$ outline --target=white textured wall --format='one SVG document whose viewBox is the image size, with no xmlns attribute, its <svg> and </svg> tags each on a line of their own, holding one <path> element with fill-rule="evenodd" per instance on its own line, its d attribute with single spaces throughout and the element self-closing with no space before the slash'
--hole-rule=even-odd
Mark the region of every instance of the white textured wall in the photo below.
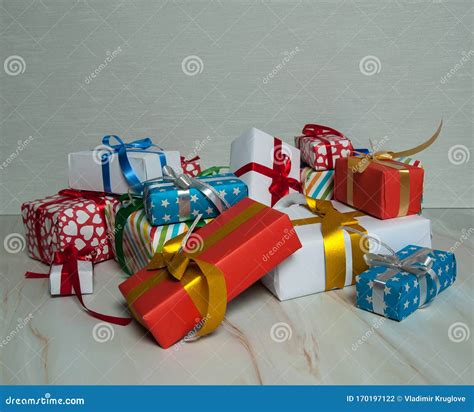
<svg viewBox="0 0 474 412">
<path fill-rule="evenodd" d="M 335 127 L 353 138 L 357 146 L 366 146 L 368 139 L 390 138 L 387 148 L 395 150 L 413 146 L 434 131 L 440 118 L 444 117 L 445 127 L 437 145 L 419 156 L 426 166 L 425 207 L 473 206 L 473 159 L 469 160 L 473 145 L 472 120 L 472 1 L 466 1 L 170 1 L 118 1 L 2 0 L 0 11 L 1 50 L 0 149 L 0 213 L 18 213 L 21 202 L 53 193 L 66 185 L 67 152 L 97 146 L 102 135 L 114 133 L 128 138 L 154 137 L 159 144 L 187 155 L 197 147 L 205 146 L 199 153 L 206 165 L 225 164 L 228 160 L 231 140 L 247 128 L 255 126 L 290 141 L 306 122 L 317 122 Z M 197 56 L 203 61 L 202 72 L 189 76 L 182 71 L 182 60 L 191 55 Z M 376 56 L 378 73 L 367 75 L 360 70 L 360 61 L 366 56 Z M 9 56 L 20 56 L 26 64 L 18 74 Z M 111 61 L 95 78 L 87 78 L 108 56 Z M 455 145 L 466 158 L 448 158 L 448 151 Z M 276 73 L 271 79 L 266 77 L 274 68 Z M 23 150 L 17 149 L 18 141 L 22 142 Z M 276 68 L 286 58 L 284 67 Z"/>
</svg>

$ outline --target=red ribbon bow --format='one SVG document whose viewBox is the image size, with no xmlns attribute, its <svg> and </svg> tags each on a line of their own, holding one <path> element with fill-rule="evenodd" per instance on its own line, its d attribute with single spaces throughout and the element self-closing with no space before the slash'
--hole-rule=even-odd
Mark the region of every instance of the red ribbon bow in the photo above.
<svg viewBox="0 0 474 412">
<path fill-rule="evenodd" d="M 94 250 L 91 248 L 86 248 L 79 252 L 73 245 L 68 245 L 63 251 L 55 252 L 52 265 L 62 265 L 61 274 L 61 284 L 60 289 L 61 295 L 70 295 L 74 291 L 79 301 L 86 312 L 91 316 L 100 320 L 111 323 L 124 326 L 130 323 L 132 319 L 106 315 L 99 313 L 87 308 L 83 300 L 80 284 L 80 280 L 78 270 L 78 261 L 90 260 L 90 255 Z M 25 277 L 28 278 L 49 278 L 50 274 L 31 272 L 26 272 Z"/>
<path fill-rule="evenodd" d="M 328 169 L 334 169 L 334 164 L 332 154 L 331 144 L 329 140 L 325 136 L 333 135 L 344 138 L 345 136 L 340 132 L 330 127 L 316 124 L 306 124 L 303 129 L 302 132 L 304 136 L 313 137 L 317 138 L 322 141 L 326 149 L 327 156 L 328 162 Z"/>
<path fill-rule="evenodd" d="M 282 141 L 276 137 L 274 138 L 273 159 L 273 169 L 269 168 L 261 164 L 253 162 L 246 164 L 233 173 L 238 177 L 251 171 L 259 173 L 271 178 L 272 182 L 268 189 L 272 196 L 271 205 L 272 206 L 280 199 L 289 193 L 290 188 L 291 188 L 301 193 L 301 185 L 299 181 L 289 176 L 292 164 L 290 156 L 284 153 L 282 149 Z"/>
</svg>

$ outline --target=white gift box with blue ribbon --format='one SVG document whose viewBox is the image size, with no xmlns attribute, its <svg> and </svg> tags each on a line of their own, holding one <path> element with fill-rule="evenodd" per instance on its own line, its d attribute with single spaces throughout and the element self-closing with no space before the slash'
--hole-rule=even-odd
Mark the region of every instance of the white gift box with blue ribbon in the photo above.
<svg viewBox="0 0 474 412">
<path fill-rule="evenodd" d="M 357 293 L 357 307 L 399 321 L 404 319 L 418 309 L 432 303 L 438 294 L 453 284 L 456 277 L 456 262 L 455 255 L 450 252 L 421 247 L 413 245 L 409 245 L 393 255 L 372 255 L 368 262 L 371 267 L 366 271 L 357 277 L 356 285 Z"/>
<path fill-rule="evenodd" d="M 180 172 L 182 172 L 179 151 L 164 151 L 156 145 L 148 138 L 133 141 L 125 144 L 118 136 L 105 136 L 100 145 L 91 151 L 82 151 L 70 153 L 68 158 L 69 168 L 69 187 L 79 190 L 83 190 L 122 194 L 130 192 L 140 194 L 143 190 L 143 181 L 163 177 L 162 168 L 167 165 Z M 110 142 L 115 139 L 116 145 Z"/>
</svg>

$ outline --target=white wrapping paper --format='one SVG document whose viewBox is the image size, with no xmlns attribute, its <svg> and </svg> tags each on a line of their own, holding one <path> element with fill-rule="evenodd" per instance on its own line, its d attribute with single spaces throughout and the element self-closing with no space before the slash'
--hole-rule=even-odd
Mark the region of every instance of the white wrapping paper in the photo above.
<svg viewBox="0 0 474 412">
<path fill-rule="evenodd" d="M 235 172 L 243 166 L 252 162 L 261 164 L 271 169 L 273 168 L 274 160 L 274 136 L 268 134 L 256 128 L 252 128 L 233 141 L 231 145 L 230 166 L 230 171 Z M 270 207 L 272 197 L 269 188 L 272 182 L 271 178 L 255 171 L 251 171 L 240 176 L 240 179 L 246 183 L 248 187 L 249 197 Z M 284 142 L 282 142 L 282 153 L 288 156 L 291 161 L 290 177 L 300 181 L 300 150 Z M 296 192 L 290 188 L 290 193 Z"/>
<path fill-rule="evenodd" d="M 102 174 L 101 153 L 100 149 L 93 151 L 83 151 L 70 153 L 68 161 L 69 167 L 69 186 L 74 189 L 80 190 L 99 191 L 105 191 Z M 129 151 L 127 154 L 129 160 L 138 178 L 141 182 L 148 180 L 162 177 L 162 166 L 160 162 L 160 157 L 150 149 L 147 149 L 151 151 L 146 153 Z M 120 194 L 128 193 L 129 186 L 121 170 L 117 153 L 113 153 L 109 158 L 108 163 L 110 174 L 111 193 Z M 167 163 L 170 166 L 178 173 L 182 173 L 179 151 L 165 151 Z"/>
<path fill-rule="evenodd" d="M 326 285 L 325 257 L 320 223 L 294 227 L 303 246 L 262 279 L 263 284 L 281 301 L 325 291 Z M 368 216 L 356 217 L 360 224 L 367 230 L 369 234 L 383 241 L 395 250 L 399 250 L 408 245 L 413 244 L 425 247 L 431 247 L 431 227 L 430 220 L 418 215 L 413 215 L 393 219 L 381 220 Z M 275 207 L 288 214 L 291 219 L 298 219 L 315 216 L 303 206 L 296 205 L 280 208 L 278 203 Z M 346 258 L 346 273 L 345 286 L 352 285 L 352 254 L 349 234 L 345 232 Z M 375 242 L 364 242 L 367 252 L 388 253 Z M 342 212 L 355 210 L 337 201 L 331 201 L 336 209 Z"/>
<path fill-rule="evenodd" d="M 81 294 L 93 294 L 93 264 L 89 261 L 78 261 L 78 272 L 80 284 Z M 61 272 L 63 265 L 51 265 L 49 280 L 50 282 L 50 292 L 52 296 L 61 295 L 60 286 L 61 288 Z M 70 294 L 75 294 L 73 289 Z"/>
</svg>

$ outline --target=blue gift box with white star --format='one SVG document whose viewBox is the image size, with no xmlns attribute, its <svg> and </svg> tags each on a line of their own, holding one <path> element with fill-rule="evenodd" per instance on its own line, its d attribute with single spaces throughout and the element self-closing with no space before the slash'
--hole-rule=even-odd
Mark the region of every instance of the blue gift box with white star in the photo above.
<svg viewBox="0 0 474 412">
<path fill-rule="evenodd" d="M 144 199 L 145 212 L 150 223 L 155 226 L 187 221 L 195 219 L 200 213 L 203 218 L 211 218 L 216 217 L 219 213 L 218 209 L 206 195 L 199 190 L 192 187 L 186 190 L 180 189 L 173 183 L 164 179 L 158 179 L 150 182 L 145 182 Z M 244 198 L 248 196 L 248 190 L 246 184 L 231 173 L 224 173 L 206 177 L 197 177 L 196 179 L 211 186 L 219 193 L 220 197 L 226 200 L 230 205 L 234 205 Z"/>
<path fill-rule="evenodd" d="M 397 252 L 397 255 L 402 262 L 415 267 L 427 258 L 431 258 L 432 264 L 428 271 L 415 274 L 397 268 L 382 266 L 373 266 L 358 276 L 356 280 L 357 300 L 357 306 L 362 309 L 373 312 L 394 320 L 401 321 L 421 307 L 436 300 L 437 295 L 452 284 L 456 277 L 456 265 L 455 254 L 448 252 L 410 245 Z"/>
</svg>

